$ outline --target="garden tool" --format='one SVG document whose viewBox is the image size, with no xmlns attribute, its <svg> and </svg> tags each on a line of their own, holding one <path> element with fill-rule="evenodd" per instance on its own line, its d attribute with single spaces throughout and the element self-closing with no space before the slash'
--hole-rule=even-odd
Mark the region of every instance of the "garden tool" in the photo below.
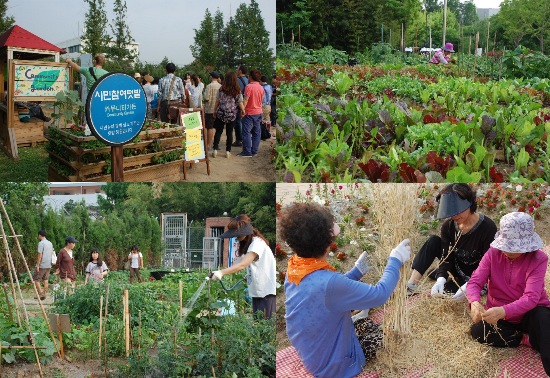
<svg viewBox="0 0 550 378">
<path fill-rule="evenodd" d="M 234 285 L 229 288 L 226 287 L 221 279 L 219 279 L 219 281 L 224 291 L 226 292 L 235 290 L 235 289 L 240 283 L 246 279 L 246 276 L 245 276 L 234 284 Z M 204 278 L 206 279 L 204 280 L 210 280 L 213 278 L 214 274 L 214 272 L 210 272 L 208 276 Z"/>
</svg>

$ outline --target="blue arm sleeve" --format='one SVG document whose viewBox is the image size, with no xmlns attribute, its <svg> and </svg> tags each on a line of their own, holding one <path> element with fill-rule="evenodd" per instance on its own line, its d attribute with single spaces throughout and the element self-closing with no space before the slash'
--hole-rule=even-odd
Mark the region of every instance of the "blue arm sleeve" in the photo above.
<svg viewBox="0 0 550 378">
<path fill-rule="evenodd" d="M 335 275 L 328 283 L 327 288 L 327 295 L 325 300 L 327 308 L 336 311 L 348 311 L 376 307 L 385 303 L 391 295 L 395 288 L 399 279 L 399 271 L 401 264 L 399 260 L 394 257 L 390 258 L 381 278 L 376 285 L 372 285 L 350 279 L 349 275 Z M 347 274 L 353 274 L 354 268 Z"/>
<path fill-rule="evenodd" d="M 354 266 L 351 270 L 346 273 L 345 276 L 350 279 L 355 281 L 359 281 L 362 277 L 363 275 L 358 268 Z"/>
</svg>

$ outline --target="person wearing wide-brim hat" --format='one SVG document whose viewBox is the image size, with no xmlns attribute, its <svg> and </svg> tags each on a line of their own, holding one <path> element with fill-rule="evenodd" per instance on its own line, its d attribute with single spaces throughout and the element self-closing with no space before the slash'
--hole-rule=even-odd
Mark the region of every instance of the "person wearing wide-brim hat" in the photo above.
<svg viewBox="0 0 550 378">
<path fill-rule="evenodd" d="M 513 212 L 503 216 L 500 221 L 500 230 L 469 281 L 466 288 L 467 296 L 470 308 L 470 315 L 474 323 L 471 327 L 471 335 L 479 342 L 498 347 L 516 347 L 521 344 L 531 346 L 540 353 L 545 373 L 550 376 L 550 301 L 545 290 L 545 276 L 548 265 L 548 257 L 542 249 L 544 245 L 541 239 L 534 229 L 534 221 L 528 213 Z M 481 288 L 488 283 L 488 294 L 485 306 L 480 305 L 480 296 Z"/>
<path fill-rule="evenodd" d="M 270 319 L 275 312 L 276 304 L 276 265 L 273 252 L 269 246 L 267 240 L 257 229 L 252 226 L 250 218 L 245 214 L 241 214 L 229 222 L 227 231 L 219 237 L 224 238 L 237 238 L 239 242 L 239 247 L 236 255 L 242 258 L 238 262 L 227 268 L 214 271 L 212 275 L 212 280 L 221 280 L 223 275 L 239 272 L 243 269 L 248 268 L 247 280 L 248 286 L 248 292 L 252 299 L 253 312 L 262 311 L 266 319 Z"/>
<path fill-rule="evenodd" d="M 452 61 L 451 53 L 454 53 L 454 47 L 452 43 L 448 42 L 440 49 L 436 49 L 435 53 L 430 61 L 430 63 L 437 64 L 442 63 L 446 65 Z"/>
<path fill-rule="evenodd" d="M 147 110 L 146 111 L 147 119 L 151 119 L 152 117 L 152 108 L 151 104 L 154 99 L 155 95 L 155 89 L 158 90 L 158 87 L 154 88 L 151 84 L 154 80 L 154 78 L 150 75 L 147 74 L 143 76 L 143 89 L 145 93 L 146 97 Z"/>
<path fill-rule="evenodd" d="M 413 270 L 408 283 L 409 290 L 414 293 L 420 280 L 437 257 L 441 261 L 440 265 L 429 273 L 430 278 L 436 281 L 431 290 L 432 295 L 441 294 L 448 292 L 455 292 L 455 299 L 460 299 L 461 293 L 460 287 L 466 283 L 478 265 L 493 240 L 497 230 L 494 222 L 487 216 L 477 213 L 476 193 L 468 184 L 451 184 L 442 189 L 435 200 L 439 202 L 437 219 L 446 219 L 441 226 L 440 236 L 434 235 L 430 236 L 416 255 L 411 266 Z"/>
</svg>

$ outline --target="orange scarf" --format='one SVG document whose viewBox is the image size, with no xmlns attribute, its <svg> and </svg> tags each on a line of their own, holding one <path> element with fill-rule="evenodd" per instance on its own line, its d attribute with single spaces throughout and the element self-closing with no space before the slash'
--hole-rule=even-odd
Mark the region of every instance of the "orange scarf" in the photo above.
<svg viewBox="0 0 550 378">
<path fill-rule="evenodd" d="M 315 271 L 323 269 L 327 270 L 338 271 L 334 267 L 330 265 L 327 261 L 315 258 L 304 258 L 294 255 L 289 259 L 288 263 L 287 278 L 289 282 L 299 285 L 302 279 L 309 274 Z"/>
</svg>

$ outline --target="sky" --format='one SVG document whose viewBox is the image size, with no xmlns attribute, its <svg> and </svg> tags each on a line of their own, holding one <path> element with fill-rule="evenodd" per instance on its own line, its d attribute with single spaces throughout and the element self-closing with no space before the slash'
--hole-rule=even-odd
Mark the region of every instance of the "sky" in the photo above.
<svg viewBox="0 0 550 378">
<path fill-rule="evenodd" d="M 499 8 L 501 3 L 504 0 L 474 0 L 474 4 L 475 4 L 477 8 Z"/>
<path fill-rule="evenodd" d="M 189 46 L 194 43 L 194 30 L 199 28 L 207 7 L 213 16 L 217 9 L 223 12 L 225 24 L 241 3 L 250 4 L 249 0 L 127 0 L 127 22 L 133 39 L 139 43 L 140 61 L 157 64 L 166 56 L 178 66 L 189 64 L 193 59 Z M 51 43 L 56 44 L 82 35 L 85 17 L 88 7 L 84 0 L 8 0 L 7 16 L 14 17 L 17 25 L 33 33 Z M 275 0 L 257 0 L 267 30 L 270 34 L 270 46 L 275 53 Z M 104 0 L 108 21 L 112 22 L 114 16 L 112 11 L 114 0 Z M 107 27 L 109 34 L 111 29 Z"/>
</svg>

